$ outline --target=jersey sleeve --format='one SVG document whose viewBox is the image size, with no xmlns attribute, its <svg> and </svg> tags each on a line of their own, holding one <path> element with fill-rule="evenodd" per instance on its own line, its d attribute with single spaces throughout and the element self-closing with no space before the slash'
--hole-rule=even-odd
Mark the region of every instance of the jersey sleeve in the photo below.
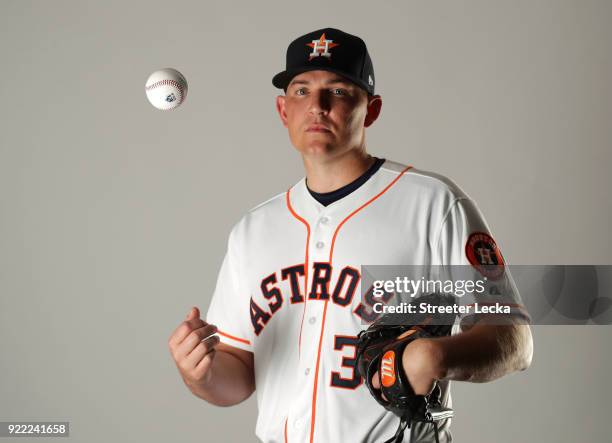
<svg viewBox="0 0 612 443">
<path fill-rule="evenodd" d="M 469 197 L 463 196 L 454 200 L 443 218 L 436 244 L 438 259 L 444 274 L 455 282 L 464 281 L 480 281 L 481 292 L 475 291 L 458 296 L 459 305 L 469 308 L 469 312 L 459 314 L 461 328 L 478 320 L 478 309 L 483 310 L 487 307 L 500 306 L 510 311 L 508 315 L 518 315 L 530 321 L 529 315 L 523 305 L 520 295 L 508 268 L 484 218 L 474 202 Z"/>
<path fill-rule="evenodd" d="M 206 321 L 217 326 L 220 341 L 228 345 L 253 352 L 253 334 L 250 326 L 249 307 L 250 297 L 241 273 L 239 250 L 234 229 L 229 237 L 227 250 L 218 275 L 216 285 L 206 317 Z"/>
</svg>

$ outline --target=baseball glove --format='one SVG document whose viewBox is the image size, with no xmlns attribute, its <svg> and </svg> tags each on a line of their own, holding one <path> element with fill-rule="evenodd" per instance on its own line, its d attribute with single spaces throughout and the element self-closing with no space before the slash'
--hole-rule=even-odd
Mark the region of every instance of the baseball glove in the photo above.
<svg viewBox="0 0 612 443">
<path fill-rule="evenodd" d="M 437 421 L 453 416 L 453 410 L 442 407 L 440 401 L 441 391 L 437 383 L 429 395 L 419 395 L 415 394 L 404 372 L 402 361 L 403 351 L 409 343 L 419 338 L 430 338 L 450 335 L 452 326 L 455 320 L 456 314 L 418 314 L 385 314 L 359 334 L 356 355 L 358 369 L 373 397 L 386 409 L 399 416 L 401 420 L 396 435 L 383 443 L 402 442 L 405 428 L 410 426 L 413 421 L 431 422 L 434 426 L 436 442 L 439 443 Z M 449 295 L 428 294 L 415 299 L 411 304 L 418 305 L 423 302 L 438 306 L 454 304 L 454 297 Z M 372 377 L 377 371 L 381 389 L 375 389 L 372 385 Z"/>
</svg>

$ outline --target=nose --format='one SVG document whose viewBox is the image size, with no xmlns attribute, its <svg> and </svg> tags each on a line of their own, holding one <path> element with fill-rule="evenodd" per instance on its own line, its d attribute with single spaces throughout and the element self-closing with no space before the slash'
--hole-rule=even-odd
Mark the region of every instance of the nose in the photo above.
<svg viewBox="0 0 612 443">
<path fill-rule="evenodd" d="M 310 101 L 309 112 L 316 115 L 321 114 L 325 114 L 329 112 L 330 102 L 329 98 L 325 90 L 313 90 L 310 95 Z"/>
</svg>

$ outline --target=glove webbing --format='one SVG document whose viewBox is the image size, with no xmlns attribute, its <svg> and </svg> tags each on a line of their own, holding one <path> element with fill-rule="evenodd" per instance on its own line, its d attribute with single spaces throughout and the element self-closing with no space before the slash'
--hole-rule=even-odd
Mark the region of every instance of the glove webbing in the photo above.
<svg viewBox="0 0 612 443">
<path fill-rule="evenodd" d="M 409 421 L 405 419 L 401 419 L 400 424 L 397 430 L 395 435 L 382 443 L 401 443 L 403 440 L 405 430 L 407 427 L 410 428 Z M 434 427 L 434 431 L 435 443 L 439 443 L 438 430 L 438 426 L 436 421 L 432 422 Z"/>
<path fill-rule="evenodd" d="M 403 441 L 404 433 L 406 428 L 410 428 L 410 420 L 405 418 L 401 418 L 400 423 L 396 432 L 394 436 L 390 438 L 382 443 L 400 443 Z M 438 425 L 436 421 L 430 421 L 433 425 L 434 429 L 434 433 L 435 443 L 439 443 L 439 438 L 438 433 L 439 435 Z"/>
<path fill-rule="evenodd" d="M 434 428 L 434 433 L 435 443 L 439 443 L 438 428 L 438 422 L 433 418 L 429 412 L 431 407 L 440 404 L 440 399 L 441 393 L 440 386 L 436 383 L 432 391 L 428 395 L 422 396 L 415 395 L 424 400 L 424 415 L 418 418 L 406 413 L 400 416 L 400 423 L 394 436 L 382 443 L 402 443 L 406 427 L 410 429 L 412 421 L 418 421 L 432 423 Z M 396 354 L 401 356 L 407 344 L 412 340 L 409 337 L 399 340 L 388 346 L 384 349 L 394 349 Z M 397 363 L 394 368 L 396 374 L 396 379 L 398 384 L 402 384 L 404 380 L 403 365 Z M 429 336 L 418 326 L 414 328 L 421 333 L 420 335 Z M 434 327 L 443 331 L 449 327 L 445 325 Z M 405 382 L 408 383 L 406 387 L 412 391 L 412 390 L 406 378 Z M 379 365 L 379 381 L 382 369 Z M 412 412 L 416 412 L 411 407 Z"/>
</svg>

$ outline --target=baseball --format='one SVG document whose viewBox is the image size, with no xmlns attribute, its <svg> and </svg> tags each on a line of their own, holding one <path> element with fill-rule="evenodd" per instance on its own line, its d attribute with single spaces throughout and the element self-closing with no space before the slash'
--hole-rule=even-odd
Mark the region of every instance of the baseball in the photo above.
<svg viewBox="0 0 612 443">
<path fill-rule="evenodd" d="M 156 108 L 162 110 L 168 110 L 176 108 L 182 104 L 186 98 L 188 86 L 185 77 L 177 70 L 170 68 L 166 68 L 154 72 L 148 77 L 145 87 L 146 95 L 150 103 Z"/>
</svg>

